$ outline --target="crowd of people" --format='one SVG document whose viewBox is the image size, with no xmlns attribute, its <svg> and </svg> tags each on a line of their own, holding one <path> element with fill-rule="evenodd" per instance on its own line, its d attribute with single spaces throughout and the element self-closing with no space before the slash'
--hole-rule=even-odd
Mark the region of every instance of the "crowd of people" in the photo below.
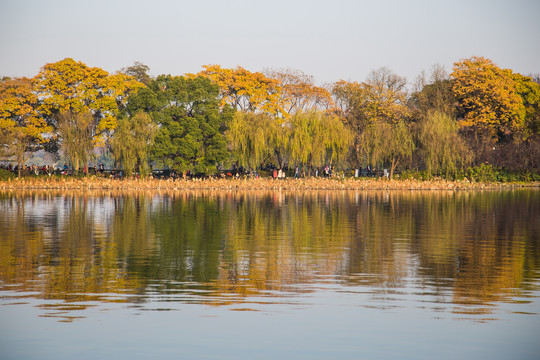
<svg viewBox="0 0 540 360">
<path fill-rule="evenodd" d="M 69 167 L 67 163 L 64 163 L 64 165 L 55 168 L 53 165 L 43 165 L 39 166 L 35 164 L 29 165 L 24 165 L 20 167 L 21 172 L 27 175 L 47 175 L 52 176 L 53 174 L 70 175 L 74 174 L 76 172 Z M 104 163 L 100 163 L 97 167 L 89 167 L 83 166 L 79 171 L 85 175 L 90 174 L 105 173 Z M 14 164 L 10 162 L 8 163 L 0 163 L 0 169 L 6 170 L 15 173 L 19 173 L 19 168 L 18 164 Z"/>
<path fill-rule="evenodd" d="M 30 167 L 30 165 L 21 166 L 20 171 L 29 174 L 33 174 L 37 175 L 44 174 L 52 175 L 56 171 L 52 165 L 48 165 L 38 166 L 33 163 Z M 11 162 L 7 164 L 3 163 L 0 165 L 0 169 L 1 169 L 17 173 L 19 171 L 19 167 L 16 163 L 14 166 Z"/>
<path fill-rule="evenodd" d="M 115 178 L 121 178 L 124 174 L 120 169 L 106 170 L 103 163 L 99 163 L 94 167 L 88 167 L 84 166 L 76 172 L 65 163 L 62 166 L 56 167 L 49 165 L 37 166 L 36 164 L 23 166 L 20 171 L 25 175 L 47 175 L 52 176 L 53 174 L 64 175 L 72 175 L 76 174 L 83 175 L 100 175 L 109 176 Z M 216 174 L 211 176 L 235 178 L 244 177 L 259 177 L 259 171 L 255 170 L 248 170 L 240 166 L 233 165 L 232 169 L 228 170 L 219 170 Z M 288 174 L 292 176 L 293 172 L 286 163 L 282 167 L 278 167 L 273 164 L 269 164 L 261 167 L 261 171 L 265 172 L 274 179 L 285 179 Z M 155 170 L 152 175 L 158 178 L 179 178 L 190 179 L 192 178 L 207 177 L 203 174 L 194 174 L 190 171 L 183 173 L 179 173 L 174 170 Z M 326 165 L 319 168 L 312 167 L 309 176 L 322 177 L 333 177 L 335 173 L 334 165 Z M 382 175 L 380 170 L 368 167 L 355 170 L 354 176 L 359 177 L 386 176 L 386 174 Z M 15 173 L 19 171 L 18 165 L 11 163 L 0 163 L 0 168 Z M 294 169 L 294 178 L 297 179 L 306 176 L 305 169 L 298 166 Z"/>
</svg>

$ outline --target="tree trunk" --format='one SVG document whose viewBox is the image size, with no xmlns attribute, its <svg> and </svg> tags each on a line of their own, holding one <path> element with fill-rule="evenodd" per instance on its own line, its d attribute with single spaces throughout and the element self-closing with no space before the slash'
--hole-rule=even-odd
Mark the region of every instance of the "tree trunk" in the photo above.
<svg viewBox="0 0 540 360">
<path fill-rule="evenodd" d="M 16 158 L 17 158 L 18 168 L 18 178 L 21 178 L 22 169 L 26 160 L 24 154 L 25 153 L 24 148 L 21 153 L 21 150 L 17 151 Z"/>
<path fill-rule="evenodd" d="M 276 149 L 275 152 L 278 163 L 278 166 L 281 170 L 282 166 L 282 160 L 280 151 Z"/>
<path fill-rule="evenodd" d="M 390 173 L 389 177 L 391 181 L 392 180 L 395 168 L 396 168 L 399 161 L 396 157 L 393 157 L 392 160 L 390 172 Z"/>
</svg>

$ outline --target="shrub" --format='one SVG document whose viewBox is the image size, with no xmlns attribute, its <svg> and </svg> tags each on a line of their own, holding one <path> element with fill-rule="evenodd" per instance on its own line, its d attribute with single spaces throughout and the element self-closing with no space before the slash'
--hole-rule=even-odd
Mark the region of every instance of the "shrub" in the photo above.
<svg viewBox="0 0 540 360">
<path fill-rule="evenodd" d="M 491 166 L 493 165 L 487 164 L 483 164 L 479 166 L 473 167 L 467 169 L 467 176 L 471 181 L 482 182 L 496 182 L 498 175 L 498 171 Z"/>
<path fill-rule="evenodd" d="M 9 171 L 4 169 L 0 169 L 0 180 L 3 181 L 17 177 L 16 176 L 16 175 Z"/>
</svg>

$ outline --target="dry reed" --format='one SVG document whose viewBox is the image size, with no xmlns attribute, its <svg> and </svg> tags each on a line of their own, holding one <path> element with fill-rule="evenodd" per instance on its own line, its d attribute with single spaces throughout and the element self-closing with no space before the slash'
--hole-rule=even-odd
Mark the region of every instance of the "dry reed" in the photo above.
<svg viewBox="0 0 540 360">
<path fill-rule="evenodd" d="M 367 179 L 363 178 L 359 179 L 349 178 L 342 179 L 330 178 L 313 178 L 274 180 L 270 178 L 210 179 L 195 179 L 191 180 L 179 179 L 156 179 L 152 178 L 140 179 L 113 179 L 91 176 L 83 178 L 60 177 L 62 178 L 28 177 L 4 181 L 0 181 L 0 189 L 58 189 L 97 190 L 101 189 L 114 190 L 266 190 L 283 190 L 292 191 L 315 190 L 445 190 L 492 189 L 526 187 L 540 187 L 540 183 L 484 183 L 470 182 L 466 180 L 460 181 L 433 180 L 429 181 L 407 180 Z"/>
</svg>

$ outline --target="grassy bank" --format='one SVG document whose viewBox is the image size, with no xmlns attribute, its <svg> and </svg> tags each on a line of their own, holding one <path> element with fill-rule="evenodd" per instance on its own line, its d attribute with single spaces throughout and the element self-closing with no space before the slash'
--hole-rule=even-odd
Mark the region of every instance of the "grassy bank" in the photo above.
<svg viewBox="0 0 540 360">
<path fill-rule="evenodd" d="M 83 178 L 59 177 L 26 177 L 19 179 L 0 180 L 0 189 L 78 189 L 83 190 L 87 189 L 142 190 L 289 190 L 423 190 L 450 190 L 483 189 L 497 189 L 527 187 L 540 188 L 540 182 L 517 183 L 481 182 L 471 182 L 467 180 L 451 181 L 435 179 L 422 181 L 413 179 L 389 181 L 385 179 L 361 178 L 356 179 L 352 178 L 339 179 L 329 178 L 315 178 L 274 180 L 269 178 L 249 179 L 201 179 L 187 180 L 179 179 L 175 180 L 171 179 L 112 179 L 91 176 Z"/>
</svg>

